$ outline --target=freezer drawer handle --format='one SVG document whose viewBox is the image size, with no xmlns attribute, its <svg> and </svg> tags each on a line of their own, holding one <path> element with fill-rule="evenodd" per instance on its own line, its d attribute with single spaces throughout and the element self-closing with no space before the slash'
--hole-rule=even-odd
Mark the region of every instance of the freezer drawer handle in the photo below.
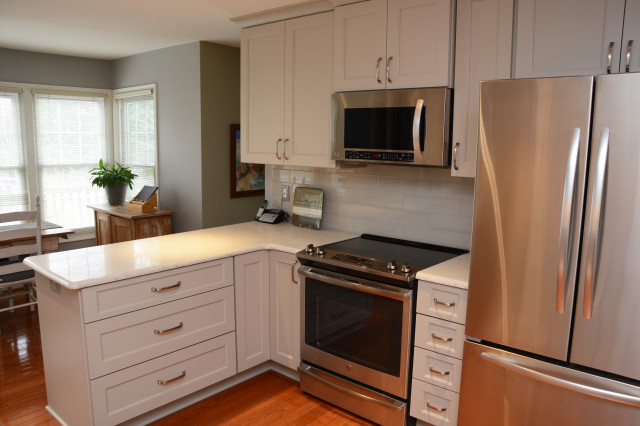
<svg viewBox="0 0 640 426">
<path fill-rule="evenodd" d="M 632 50 L 633 40 L 629 40 L 628 43 L 626 57 L 626 71 L 627 73 L 630 72 L 630 68 L 631 56 Z"/>
<path fill-rule="evenodd" d="M 447 411 L 447 409 L 446 407 L 440 408 L 433 406 L 430 401 L 427 401 L 426 404 L 427 409 L 428 409 L 443 413 Z"/>
<path fill-rule="evenodd" d="M 531 366 L 521 361 L 509 359 L 486 352 L 482 352 L 481 357 L 490 362 L 498 366 L 513 372 L 535 380 L 568 390 L 611 401 L 636 407 L 640 407 L 640 397 L 625 394 L 605 389 L 598 388 L 547 374 L 537 371 Z"/>
<path fill-rule="evenodd" d="M 157 380 L 157 383 L 160 385 L 166 385 L 181 379 L 185 377 L 186 375 L 186 370 L 183 370 L 180 375 L 177 376 L 173 378 L 165 380 Z"/>
<path fill-rule="evenodd" d="M 615 44 L 614 42 L 610 42 L 608 50 L 607 59 L 607 74 L 610 74 L 611 72 L 612 55 L 614 46 Z"/>
<path fill-rule="evenodd" d="M 166 334 L 180 330 L 183 326 L 183 322 L 181 322 L 176 326 L 168 329 L 160 330 L 154 330 L 154 334 L 158 335 L 162 335 Z"/>
<path fill-rule="evenodd" d="M 434 333 L 436 332 L 432 332 L 431 335 L 432 339 L 447 343 L 453 341 L 453 339 L 452 337 L 444 338 L 439 336 Z"/>
<path fill-rule="evenodd" d="M 436 298 L 433 299 L 433 300 L 435 304 L 446 307 L 453 307 L 457 304 L 454 302 L 444 302 L 440 301 Z"/>
<path fill-rule="evenodd" d="M 450 373 L 450 371 L 441 371 L 434 369 L 432 365 L 429 366 L 429 371 L 432 373 L 437 374 L 443 376 L 448 376 Z"/>
<path fill-rule="evenodd" d="M 178 288 L 181 286 L 181 281 L 178 281 L 176 284 L 165 287 L 157 288 L 158 287 L 153 287 L 152 286 L 151 291 L 156 293 L 160 293 L 177 289 Z"/>
</svg>

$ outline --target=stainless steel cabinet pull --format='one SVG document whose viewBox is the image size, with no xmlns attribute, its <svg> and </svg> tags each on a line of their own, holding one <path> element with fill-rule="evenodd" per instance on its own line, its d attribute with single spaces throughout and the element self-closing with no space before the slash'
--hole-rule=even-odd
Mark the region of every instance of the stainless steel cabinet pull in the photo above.
<svg viewBox="0 0 640 426">
<path fill-rule="evenodd" d="M 609 47 L 607 57 L 607 73 L 610 74 L 611 72 L 611 68 L 612 56 L 614 45 L 616 43 L 612 42 L 609 45 Z"/>
<path fill-rule="evenodd" d="M 181 281 L 179 281 L 175 284 L 170 286 L 158 288 L 154 287 L 151 288 L 151 291 L 156 293 L 160 293 L 177 289 L 178 288 L 181 286 Z"/>
<path fill-rule="evenodd" d="M 569 267 L 568 265 L 570 256 L 571 246 L 570 238 L 573 219 L 572 216 L 573 207 L 574 191 L 576 181 L 579 152 L 580 129 L 574 127 L 572 141 L 570 147 L 565 179 L 560 230 L 559 253 L 556 295 L 556 312 L 559 314 L 564 314 L 566 297 L 568 286 L 567 276 Z"/>
<path fill-rule="evenodd" d="M 436 298 L 433 299 L 433 300 L 435 304 L 446 307 L 453 307 L 457 304 L 454 302 L 442 302 L 440 301 Z"/>
<path fill-rule="evenodd" d="M 183 326 L 183 322 L 181 322 L 176 326 L 168 329 L 160 330 L 154 330 L 154 334 L 159 335 L 167 334 L 172 332 L 180 330 Z"/>
<path fill-rule="evenodd" d="M 383 83 L 381 79 L 379 77 L 379 71 L 380 65 L 383 60 L 382 56 L 377 59 L 376 66 L 376 79 L 379 84 L 381 84 Z"/>
<path fill-rule="evenodd" d="M 186 376 L 186 370 L 183 370 L 180 375 L 177 376 L 173 378 L 165 380 L 159 380 L 156 382 L 160 385 L 165 385 L 174 382 L 183 378 Z"/>
<path fill-rule="evenodd" d="M 590 320 L 592 314 L 595 288 L 596 284 L 598 242 L 603 211 L 602 204 L 605 189 L 605 179 L 607 170 L 609 142 L 609 129 L 604 128 L 601 134 L 597 157 L 595 163 L 595 173 L 593 183 L 593 189 L 590 208 L 590 216 L 586 230 L 587 234 L 586 245 L 586 264 L 584 292 L 583 317 Z"/>
<path fill-rule="evenodd" d="M 282 156 L 280 155 L 279 154 L 279 143 L 282 142 L 282 138 L 279 138 L 276 142 L 276 150 L 275 154 L 277 159 L 280 160 L 282 160 Z"/>
<path fill-rule="evenodd" d="M 389 56 L 386 63 L 386 69 L 387 79 L 388 83 L 392 83 L 391 77 L 390 74 L 390 63 L 393 59 L 393 56 Z"/>
<path fill-rule="evenodd" d="M 631 54 L 633 42 L 633 40 L 629 40 L 628 43 L 626 57 L 626 71 L 627 73 L 630 72 L 630 66 Z"/>
<path fill-rule="evenodd" d="M 439 408 L 432 405 L 431 405 L 430 401 L 427 401 L 426 403 L 426 407 L 429 409 L 439 412 L 446 412 L 447 408 Z"/>
<path fill-rule="evenodd" d="M 288 158 L 286 147 L 287 147 L 287 143 L 289 140 L 288 138 L 284 140 L 283 147 L 283 155 L 285 160 L 289 160 L 289 156 Z"/>
<path fill-rule="evenodd" d="M 450 342 L 454 339 L 452 337 L 444 338 L 439 336 L 434 333 L 436 332 L 432 332 L 431 335 L 432 339 L 444 342 Z"/>
<path fill-rule="evenodd" d="M 292 281 L 296 284 L 298 284 L 298 281 L 296 281 L 295 276 L 295 265 L 299 262 L 296 260 L 292 263 L 291 270 L 291 277 Z"/>
<path fill-rule="evenodd" d="M 444 372 L 434 369 L 433 366 L 430 365 L 429 367 L 429 371 L 432 373 L 437 374 L 443 376 L 448 376 L 450 373 L 450 371 L 446 371 Z"/>
<path fill-rule="evenodd" d="M 453 152 L 453 164 L 454 170 L 459 170 L 457 163 L 458 149 L 459 151 L 460 144 L 458 141 L 455 145 Z"/>
</svg>

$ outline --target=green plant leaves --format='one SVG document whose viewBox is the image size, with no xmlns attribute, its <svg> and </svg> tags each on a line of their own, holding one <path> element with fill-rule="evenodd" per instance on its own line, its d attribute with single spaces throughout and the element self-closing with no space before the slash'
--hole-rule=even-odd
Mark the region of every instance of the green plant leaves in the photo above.
<svg viewBox="0 0 640 426">
<path fill-rule="evenodd" d="M 104 188 L 110 188 L 122 184 L 127 184 L 131 190 L 133 186 L 132 184 L 133 180 L 137 175 L 133 173 L 130 169 L 118 163 L 109 167 L 109 164 L 104 164 L 101 158 L 99 162 L 99 167 L 95 168 L 90 171 L 90 175 L 94 177 L 91 179 L 92 186 L 96 186 Z"/>
</svg>

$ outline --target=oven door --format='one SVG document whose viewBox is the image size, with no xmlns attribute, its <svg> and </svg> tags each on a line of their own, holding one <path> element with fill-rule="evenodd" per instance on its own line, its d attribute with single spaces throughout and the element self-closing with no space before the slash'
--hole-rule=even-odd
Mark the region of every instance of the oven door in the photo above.
<svg viewBox="0 0 640 426">
<path fill-rule="evenodd" d="M 408 388 L 410 343 L 413 326 L 412 309 L 412 290 L 387 285 L 309 267 L 301 267 L 300 271 L 302 287 L 301 326 L 301 358 L 305 361 L 374 388 L 401 398 L 408 398 Z"/>
</svg>

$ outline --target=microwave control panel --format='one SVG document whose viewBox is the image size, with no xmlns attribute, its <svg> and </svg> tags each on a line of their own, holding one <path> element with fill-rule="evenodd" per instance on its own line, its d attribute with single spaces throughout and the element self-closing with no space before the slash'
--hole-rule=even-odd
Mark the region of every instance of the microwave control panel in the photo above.
<svg viewBox="0 0 640 426">
<path fill-rule="evenodd" d="M 397 162 L 414 162 L 414 153 L 400 152 L 390 152 L 368 151 L 361 151 L 345 150 L 345 160 L 371 160 Z"/>
</svg>

